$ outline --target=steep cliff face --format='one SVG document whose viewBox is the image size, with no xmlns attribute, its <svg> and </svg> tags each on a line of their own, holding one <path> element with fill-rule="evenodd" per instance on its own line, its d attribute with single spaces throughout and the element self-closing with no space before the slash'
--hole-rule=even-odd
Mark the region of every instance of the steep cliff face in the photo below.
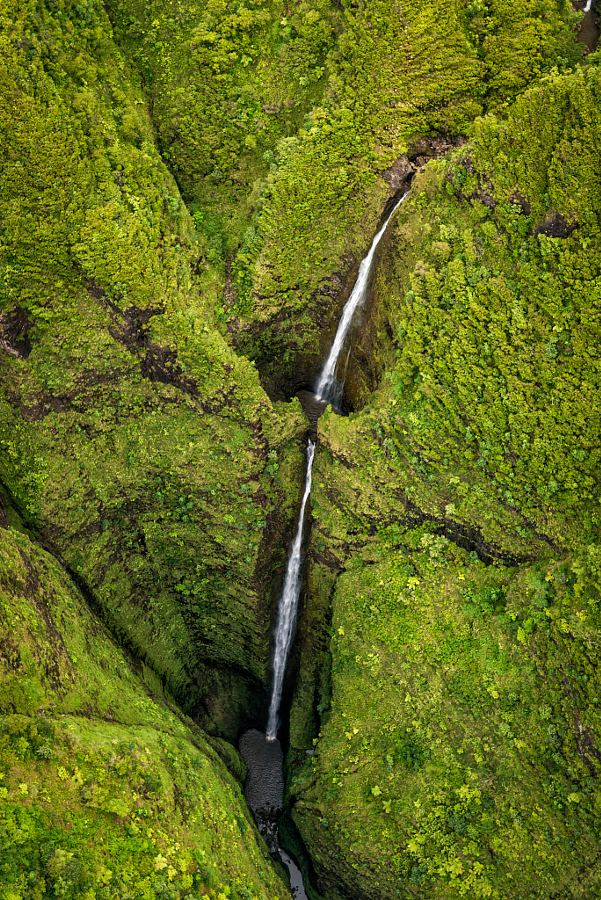
<svg viewBox="0 0 601 900">
<path fill-rule="evenodd" d="M 313 529 L 306 623 L 300 638 L 300 680 L 291 716 L 291 814 L 308 849 L 325 896 L 508 897 L 593 897 L 599 892 L 599 657 L 599 402 L 600 392 L 599 225 L 599 75 L 595 67 L 550 79 L 517 101 L 502 122 L 488 117 L 477 124 L 472 142 L 448 160 L 429 163 L 413 182 L 411 196 L 399 212 L 376 284 L 387 349 L 387 373 L 363 410 L 345 419 L 327 414 L 320 422 L 320 448 L 314 473 Z M 331 624 L 329 644 L 312 632 L 310 620 Z M 315 756 L 303 753 L 315 736 Z"/>
<path fill-rule="evenodd" d="M 153 672 L 124 653 L 93 614 L 81 594 L 54 558 L 23 534 L 9 527 L 0 520 L 0 797 L 0 891 L 3 898 L 84 897 L 94 898 L 207 896 L 246 899 L 290 896 L 272 865 L 241 796 L 241 789 L 197 726 L 176 711 Z"/>
<path fill-rule="evenodd" d="M 0 484 L 23 517 L 0 514 L 4 626 L 0 646 L 6 852 L 0 859 L 6 899 L 49 896 L 240 897 L 286 896 L 212 746 L 242 775 L 240 759 L 224 741 L 264 714 L 272 613 L 300 490 L 306 422 L 297 403 L 272 403 L 260 382 L 279 398 L 310 381 L 382 209 L 413 168 L 421 170 L 386 242 L 349 387 L 358 414 L 322 419 L 314 485 L 310 570 L 295 663 L 299 675 L 290 719 L 290 813 L 313 859 L 319 886 L 328 897 L 592 897 L 599 893 L 598 737 L 599 173 L 599 80 L 594 64 L 567 75 L 582 54 L 572 42 L 573 14 L 561 0 L 334 3 L 306 0 L 291 9 L 276 0 L 145 3 L 8 0 L 0 34 Z"/>
<path fill-rule="evenodd" d="M 239 345 L 256 360 L 262 372 L 275 372 L 269 347 L 279 345 L 293 365 L 295 354 L 310 354 L 317 369 L 329 342 L 328 319 L 337 319 L 340 307 L 331 299 L 342 299 L 346 279 L 369 246 L 383 207 L 393 192 L 387 173 L 395 162 L 425 137 L 430 144 L 435 138 L 469 134 L 472 118 L 502 103 L 526 87 L 536 73 L 554 64 L 554 53 L 573 57 L 566 14 L 555 4 L 509 4 L 465 5 L 440 2 L 379 2 L 342 4 L 335 43 L 324 62 L 328 80 L 321 99 L 315 102 L 295 137 L 276 145 L 277 169 L 257 220 L 258 248 L 251 263 L 253 306 L 241 311 Z"/>
<path fill-rule="evenodd" d="M 328 343 L 328 329 L 336 319 L 349 277 L 371 240 L 384 203 L 399 186 L 391 189 L 390 168 L 411 148 L 417 156 L 441 139 L 470 133 L 474 117 L 502 106 L 554 65 L 568 65 L 581 56 L 573 41 L 570 7 L 556 1 L 449 3 L 444 0 L 354 3 L 307 0 L 291 5 L 275 0 L 144 3 L 133 0 L 113 0 L 109 4 L 117 40 L 138 68 L 150 97 L 161 149 L 199 218 L 216 278 L 226 281 L 223 310 L 237 347 L 256 361 L 264 381 L 276 392 L 285 392 L 312 381 Z"/>
<path fill-rule="evenodd" d="M 271 613 L 287 532 L 294 514 L 303 452 L 296 442 L 304 428 L 299 406 L 275 409 L 261 389 L 254 368 L 229 349 L 212 295 L 199 287 L 202 245 L 173 179 L 160 158 L 137 78 L 113 43 L 105 12 L 91 5 L 85 13 L 67 4 L 52 11 L 32 4 L 14 6 L 12 24 L 3 37 L 1 129 L 3 160 L 1 179 L 2 251 L 0 477 L 43 538 L 89 586 L 113 629 L 162 676 L 183 707 L 210 728 L 234 738 L 243 723 L 258 716 L 267 680 Z"/>
</svg>

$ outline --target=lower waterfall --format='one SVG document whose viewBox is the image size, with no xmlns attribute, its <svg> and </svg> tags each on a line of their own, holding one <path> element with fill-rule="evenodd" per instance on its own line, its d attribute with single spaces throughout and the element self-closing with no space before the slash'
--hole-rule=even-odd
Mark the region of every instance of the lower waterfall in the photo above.
<svg viewBox="0 0 601 900">
<path fill-rule="evenodd" d="M 310 438 L 307 445 L 307 460 L 305 486 L 296 532 L 287 567 L 284 585 L 279 606 L 274 648 L 272 689 L 266 734 L 267 740 L 275 740 L 277 733 L 278 717 L 288 656 L 294 632 L 301 586 L 301 556 L 304 527 L 304 515 L 311 488 L 312 472 L 315 450 L 315 443 Z"/>
</svg>

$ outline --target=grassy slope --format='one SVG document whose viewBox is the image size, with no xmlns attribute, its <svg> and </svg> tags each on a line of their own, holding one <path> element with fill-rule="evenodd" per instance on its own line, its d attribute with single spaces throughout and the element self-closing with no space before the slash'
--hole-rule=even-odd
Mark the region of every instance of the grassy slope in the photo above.
<svg viewBox="0 0 601 900">
<path fill-rule="evenodd" d="M 386 380 L 365 409 L 345 420 L 327 415 L 320 423 L 323 449 L 316 464 L 309 617 L 325 619 L 332 591 L 331 698 L 319 682 L 314 641 L 307 629 L 292 734 L 293 746 L 303 751 L 313 735 L 316 705 L 323 718 L 314 758 L 292 755 L 294 819 L 315 861 L 328 896 L 439 897 L 596 897 L 600 889 L 598 759 L 600 735 L 598 665 L 599 643 L 599 310 L 599 74 L 594 65 L 571 76 L 551 78 L 516 102 L 503 121 L 487 118 L 477 123 L 473 142 L 450 161 L 430 163 L 418 177 L 394 227 L 376 286 L 393 334 Z"/>
<path fill-rule="evenodd" d="M 210 292 L 199 289 L 201 243 L 174 182 L 157 152 L 153 130 L 136 78 L 112 41 L 110 25 L 102 8 L 59 4 L 53 12 L 32 2 L 13 6 L 3 37 L 0 112 L 3 159 L 1 179 L 2 261 L 1 311 L 3 327 L 0 476 L 34 524 L 93 589 L 114 628 L 157 670 L 183 705 L 226 734 L 235 734 L 241 709 L 254 710 L 267 681 L 272 585 L 295 507 L 303 454 L 294 439 L 304 428 L 298 407 L 275 409 L 261 389 L 253 366 L 233 353 L 223 338 Z"/>
<path fill-rule="evenodd" d="M 51 556 L 18 531 L 0 526 L 0 795 L 0 896 L 5 900 L 41 900 L 45 897 L 88 898 L 200 898 L 284 898 L 289 894 L 268 860 L 235 781 L 197 727 L 174 711 L 151 672 L 145 673 L 154 690 L 145 689 L 129 658 L 114 643 L 63 570 Z"/>
</svg>

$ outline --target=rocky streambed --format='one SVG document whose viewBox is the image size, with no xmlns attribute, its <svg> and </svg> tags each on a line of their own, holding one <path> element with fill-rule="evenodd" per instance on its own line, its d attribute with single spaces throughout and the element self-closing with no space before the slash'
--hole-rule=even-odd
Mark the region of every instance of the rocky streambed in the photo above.
<svg viewBox="0 0 601 900">
<path fill-rule="evenodd" d="M 251 729 L 243 734 L 239 743 L 240 752 L 248 771 L 244 789 L 245 797 L 252 811 L 260 833 L 273 857 L 281 859 L 288 873 L 294 900 L 307 900 L 301 872 L 294 859 L 279 845 L 279 821 L 283 811 L 284 801 L 283 751 L 279 740 L 268 740 L 263 733 L 255 729 Z"/>
</svg>

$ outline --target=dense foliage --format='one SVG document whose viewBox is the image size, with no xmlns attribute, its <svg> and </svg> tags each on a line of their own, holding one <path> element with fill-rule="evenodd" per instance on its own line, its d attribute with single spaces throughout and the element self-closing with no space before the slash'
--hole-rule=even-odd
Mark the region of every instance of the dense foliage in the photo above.
<svg viewBox="0 0 601 900">
<path fill-rule="evenodd" d="M 114 898 L 244 900 L 287 896 L 287 890 L 264 856 L 238 784 L 196 726 L 177 713 L 152 672 L 136 664 L 146 683 L 135 674 L 135 662 L 123 653 L 91 613 L 84 599 L 52 557 L 20 532 L 0 526 L 0 804 L 0 897 L 4 900 L 41 900 L 47 898 L 110 900 Z"/>
<path fill-rule="evenodd" d="M 287 840 L 312 858 L 315 885 L 326 897 L 531 900 L 590 900 L 600 894 L 599 531 L 600 78 L 596 54 L 585 59 L 573 39 L 577 17 L 566 0 L 305 0 L 289 7 L 280 0 L 4 0 L 0 25 L 0 898 L 231 900 L 287 895 L 241 800 L 242 763 L 231 743 L 248 723 L 261 724 L 269 672 L 270 625 L 301 485 L 305 421 L 297 403 L 271 402 L 310 380 L 385 204 L 414 170 L 413 186 L 383 242 L 366 325 L 356 341 L 348 388 L 358 412 L 323 416 L 315 468 L 306 594 L 297 650 L 298 677 L 291 711 Z"/>
<path fill-rule="evenodd" d="M 277 536 L 286 532 L 296 499 L 295 473 L 302 453 L 289 443 L 300 423 L 297 410 L 272 408 L 249 361 L 235 356 L 224 340 L 213 295 L 198 288 L 201 244 L 173 179 L 159 156 L 138 78 L 111 40 L 111 27 L 101 6 L 31 4 L 12 4 L 2 43 L 0 216 L 2 265 L 1 304 L 3 343 L 0 406 L 0 477 L 30 519 L 95 593 L 112 627 L 167 680 L 171 691 L 210 728 L 235 736 L 240 710 L 256 711 L 268 678 L 269 628 L 273 573 L 284 553 Z M 232 698 L 221 707 L 221 693 Z"/>
<path fill-rule="evenodd" d="M 163 150 L 210 243 L 209 259 L 227 280 L 223 309 L 239 347 L 257 361 L 265 379 L 283 372 L 290 378 L 301 353 L 309 354 L 308 372 L 317 364 L 323 325 L 331 316 L 336 272 L 348 273 L 369 242 L 388 190 L 381 173 L 419 138 L 470 133 L 473 119 L 485 110 L 501 107 L 548 69 L 572 64 L 581 56 L 573 42 L 568 4 L 554 0 L 476 3 L 416 0 L 334 3 L 329 0 L 305 0 L 290 7 L 279 0 L 253 0 L 243 4 L 214 0 L 149 4 L 131 0 L 111 2 L 118 40 L 135 61 L 150 93 Z"/>
<path fill-rule="evenodd" d="M 599 755 L 599 488 L 598 471 L 601 319 L 599 313 L 599 154 L 591 148 L 599 146 L 599 73 L 595 65 L 566 76 L 552 76 L 518 100 L 502 120 L 490 117 L 477 121 L 473 141 L 451 158 L 426 165 L 399 212 L 376 286 L 393 337 L 384 356 L 389 371 L 364 410 L 345 419 L 329 415 L 320 422 L 325 447 L 316 464 L 309 616 L 325 618 L 332 601 L 331 687 L 310 660 L 321 645 L 306 633 L 309 652 L 297 695 L 292 744 L 301 749 L 315 725 L 306 709 L 317 702 L 322 724 L 312 762 L 293 766 L 293 816 L 333 897 L 339 887 L 368 896 L 375 880 L 379 896 L 454 897 L 594 897 L 600 892 L 598 763 Z"/>
</svg>

